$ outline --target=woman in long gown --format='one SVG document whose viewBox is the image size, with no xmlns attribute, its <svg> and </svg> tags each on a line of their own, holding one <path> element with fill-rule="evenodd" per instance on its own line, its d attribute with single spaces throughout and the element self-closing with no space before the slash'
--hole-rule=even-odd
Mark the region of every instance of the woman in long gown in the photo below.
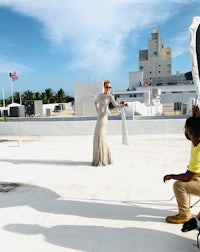
<svg viewBox="0 0 200 252">
<path fill-rule="evenodd" d="M 95 106 L 98 114 L 97 115 L 97 121 L 94 134 L 93 143 L 93 158 L 92 165 L 95 166 L 104 166 L 108 165 L 112 163 L 111 156 L 109 148 L 107 144 L 107 130 L 108 110 L 108 106 L 110 102 L 112 103 L 114 107 L 118 107 L 127 106 L 127 103 L 122 104 L 118 104 L 110 93 L 111 88 L 112 88 L 111 84 L 109 80 L 103 82 L 104 88 L 104 93 L 99 94 L 95 102 Z"/>
</svg>

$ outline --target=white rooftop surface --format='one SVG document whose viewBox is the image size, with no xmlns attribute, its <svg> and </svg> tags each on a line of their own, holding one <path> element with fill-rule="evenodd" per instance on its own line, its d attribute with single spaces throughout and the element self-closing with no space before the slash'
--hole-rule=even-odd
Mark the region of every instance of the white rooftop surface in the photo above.
<svg viewBox="0 0 200 252">
<path fill-rule="evenodd" d="M 162 179 L 165 174 L 172 173 L 180 173 L 185 171 L 189 159 L 191 144 L 183 135 L 129 135 L 129 146 L 122 145 L 121 135 L 109 135 L 108 140 L 114 163 L 105 167 L 94 167 L 90 165 L 92 157 L 92 136 L 41 137 L 34 141 L 23 141 L 19 147 L 17 141 L 6 141 L 0 142 L 0 181 L 5 182 L 11 182 L 22 183 L 22 185 L 7 193 L 0 193 L 0 252 L 16 252 L 20 251 L 37 252 L 47 251 L 51 252 L 76 251 L 99 252 L 168 251 L 200 251 L 195 245 L 198 231 L 196 230 L 185 233 L 180 232 L 182 225 L 169 224 L 165 222 L 165 216 L 177 214 L 177 205 L 172 192 L 173 181 L 169 181 L 164 184 Z M 193 216 L 200 211 L 200 203 L 191 209 Z M 199 199 L 192 196 L 192 201 Z"/>
</svg>

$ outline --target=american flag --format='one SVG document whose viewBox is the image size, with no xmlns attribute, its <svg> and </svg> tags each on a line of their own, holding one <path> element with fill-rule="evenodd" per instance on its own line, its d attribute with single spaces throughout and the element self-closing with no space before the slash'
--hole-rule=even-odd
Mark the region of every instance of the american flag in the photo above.
<svg viewBox="0 0 200 252">
<path fill-rule="evenodd" d="M 12 80 L 13 81 L 18 80 L 18 77 L 16 71 L 14 72 L 9 74 L 9 75 Z"/>
</svg>

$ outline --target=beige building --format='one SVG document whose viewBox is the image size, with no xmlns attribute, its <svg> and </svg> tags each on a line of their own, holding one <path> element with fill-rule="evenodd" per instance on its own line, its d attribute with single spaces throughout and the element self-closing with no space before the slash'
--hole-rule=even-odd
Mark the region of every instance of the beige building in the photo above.
<svg viewBox="0 0 200 252">
<path fill-rule="evenodd" d="M 164 77 L 171 76 L 171 48 L 167 47 L 164 47 L 162 43 L 162 39 L 160 38 L 160 34 L 159 25 L 157 28 L 153 30 L 151 34 L 151 38 L 148 42 L 148 49 L 146 50 L 139 50 L 139 71 L 144 73 L 144 84 L 151 85 L 153 81 L 153 78 L 158 77 Z"/>
</svg>

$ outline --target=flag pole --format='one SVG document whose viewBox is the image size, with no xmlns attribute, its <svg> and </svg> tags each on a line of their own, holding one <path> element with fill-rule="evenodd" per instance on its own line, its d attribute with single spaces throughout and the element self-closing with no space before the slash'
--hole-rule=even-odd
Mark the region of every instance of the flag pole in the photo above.
<svg viewBox="0 0 200 252">
<path fill-rule="evenodd" d="M 14 103 L 13 90 L 13 85 L 12 81 L 13 83 L 12 78 L 10 78 L 11 82 L 11 93 L 12 99 L 12 103 Z"/>
<path fill-rule="evenodd" d="M 12 74 L 10 71 L 9 77 L 10 75 L 11 87 L 12 101 L 12 103 L 14 103 L 13 90 L 13 81 L 18 80 L 18 78 L 15 70 Z"/>
<path fill-rule="evenodd" d="M 4 92 L 4 88 L 2 88 L 2 92 L 3 100 L 3 107 L 5 107 L 5 103 Z"/>
<path fill-rule="evenodd" d="M 19 92 L 20 104 L 22 105 L 21 92 L 20 88 L 19 90 Z"/>
</svg>

